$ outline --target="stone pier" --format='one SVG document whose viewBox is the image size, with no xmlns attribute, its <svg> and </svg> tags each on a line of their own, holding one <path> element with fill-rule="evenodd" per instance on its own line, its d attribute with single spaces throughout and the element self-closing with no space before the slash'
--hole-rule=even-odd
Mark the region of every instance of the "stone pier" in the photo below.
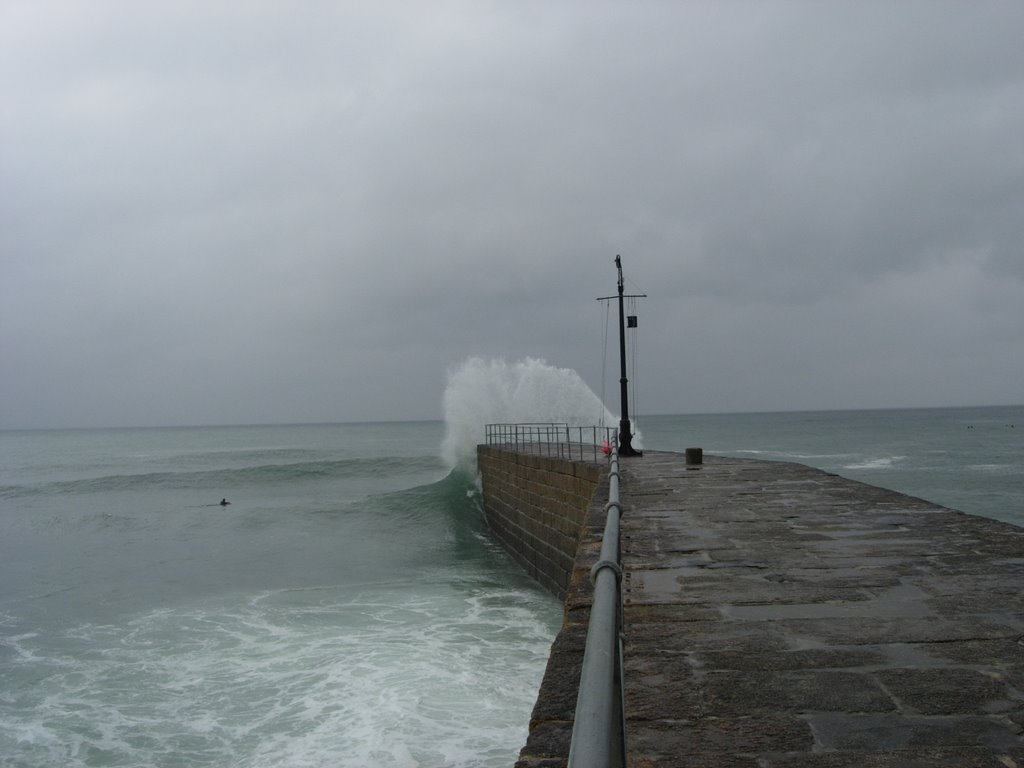
<svg viewBox="0 0 1024 768">
<path fill-rule="evenodd" d="M 625 712 L 629 766 L 710 766 L 726 768 L 1024 768 L 1024 528 L 976 517 L 800 465 L 705 456 L 703 465 L 688 467 L 682 454 L 651 452 L 622 461 Z M 566 598 L 566 620 L 555 644 L 518 767 L 551 768 L 565 764 L 589 602 L 588 572 L 597 554 L 594 524 L 603 524 L 602 499 L 593 499 L 584 525 Z"/>
</svg>

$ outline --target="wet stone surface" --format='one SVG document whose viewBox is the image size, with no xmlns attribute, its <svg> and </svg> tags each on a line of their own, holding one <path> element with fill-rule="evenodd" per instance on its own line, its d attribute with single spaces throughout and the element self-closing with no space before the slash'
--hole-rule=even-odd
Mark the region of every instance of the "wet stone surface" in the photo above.
<svg viewBox="0 0 1024 768">
<path fill-rule="evenodd" d="M 628 765 L 632 766 L 734 766 L 766 768 L 879 768 L 929 766 L 1024 768 L 1024 529 L 968 515 L 794 464 L 709 457 L 699 471 L 688 471 L 680 454 L 651 452 L 622 462 L 625 678 Z"/>
</svg>

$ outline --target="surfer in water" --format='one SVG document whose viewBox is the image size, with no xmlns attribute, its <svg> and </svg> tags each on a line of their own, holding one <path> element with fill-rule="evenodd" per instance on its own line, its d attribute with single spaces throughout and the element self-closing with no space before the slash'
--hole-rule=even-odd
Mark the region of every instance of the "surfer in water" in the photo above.
<svg viewBox="0 0 1024 768">
<path fill-rule="evenodd" d="M 227 498 L 222 498 L 222 501 L 220 502 L 220 506 L 225 506 L 230 505 L 230 502 L 225 499 Z"/>
</svg>

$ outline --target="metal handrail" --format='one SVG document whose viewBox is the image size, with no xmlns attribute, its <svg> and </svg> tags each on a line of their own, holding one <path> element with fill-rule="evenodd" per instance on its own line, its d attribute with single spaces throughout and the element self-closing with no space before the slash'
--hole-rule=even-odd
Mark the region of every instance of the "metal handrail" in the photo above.
<svg viewBox="0 0 1024 768">
<path fill-rule="evenodd" d="M 622 611 L 619 529 L 620 517 L 618 443 L 617 434 L 610 453 L 609 500 L 605 507 L 607 514 L 599 561 L 592 567 L 593 596 L 579 686 L 568 763 L 569 768 L 622 768 L 625 764 L 625 731 L 624 718 L 621 621 Z"/>
<path fill-rule="evenodd" d="M 615 428 L 599 426 L 571 426 L 565 422 L 519 422 L 515 423 L 494 423 L 485 425 L 485 441 L 487 445 L 505 447 L 515 451 L 574 460 L 597 462 L 610 452 L 616 433 Z"/>
</svg>

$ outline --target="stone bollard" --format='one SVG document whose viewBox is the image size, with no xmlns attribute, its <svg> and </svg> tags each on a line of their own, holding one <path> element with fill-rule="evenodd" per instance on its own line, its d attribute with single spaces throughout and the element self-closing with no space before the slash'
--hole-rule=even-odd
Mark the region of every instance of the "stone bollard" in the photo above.
<svg viewBox="0 0 1024 768">
<path fill-rule="evenodd" d="M 687 448 L 685 451 L 685 458 L 687 469 L 699 469 L 701 464 L 703 463 L 703 453 L 702 448 Z"/>
</svg>

